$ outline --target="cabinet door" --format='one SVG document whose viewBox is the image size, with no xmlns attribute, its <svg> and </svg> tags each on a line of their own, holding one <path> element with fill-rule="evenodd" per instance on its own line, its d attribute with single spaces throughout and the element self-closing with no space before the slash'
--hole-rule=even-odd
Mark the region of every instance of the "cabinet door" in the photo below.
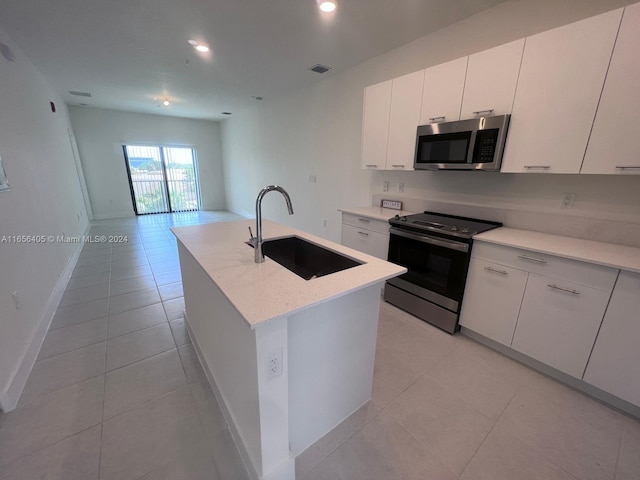
<svg viewBox="0 0 640 480">
<path fill-rule="evenodd" d="M 525 46 L 501 172 L 579 173 L 621 17 L 622 9 L 620 9 L 526 38 Z"/>
<path fill-rule="evenodd" d="M 463 94 L 468 57 L 464 57 L 426 69 L 425 73 L 420 118 L 420 125 L 438 122 L 459 120 Z"/>
<path fill-rule="evenodd" d="M 640 349 L 637 344 L 640 336 L 640 274 L 622 271 L 619 276 L 585 373 L 584 380 L 597 387 L 636 405 L 640 406 Z"/>
<path fill-rule="evenodd" d="M 640 136 L 640 124 L 637 117 L 640 110 L 640 63 L 638 59 L 640 40 L 640 3 L 625 8 L 622 22 L 599 105 L 581 173 L 604 174 L 640 174 L 640 153 L 638 149 L 638 140 Z"/>
<path fill-rule="evenodd" d="M 424 70 L 392 79 L 392 87 L 386 169 L 391 170 L 413 170 L 417 128 L 419 124 L 424 78 Z"/>
<path fill-rule="evenodd" d="M 527 272 L 473 258 L 470 264 L 460 318 L 460 324 L 469 329 L 507 346 L 511 344 L 528 276 Z"/>
<path fill-rule="evenodd" d="M 523 52 L 525 38 L 469 56 L 461 114 L 462 119 L 474 117 L 481 112 L 491 111 L 488 114 L 502 115 L 511 114 Z"/>
<path fill-rule="evenodd" d="M 610 292 L 595 289 L 574 283 L 530 273 L 513 340 L 512 348 L 577 378 L 582 378 L 583 374 L 610 296 Z"/>
<path fill-rule="evenodd" d="M 376 257 L 387 261 L 389 239 L 388 235 L 383 234 L 374 231 L 356 227 L 351 225 L 342 224 L 342 236 L 341 243 L 346 246 Z"/>
<path fill-rule="evenodd" d="M 362 167 L 372 169 L 384 169 L 386 160 L 392 82 L 393 81 L 389 80 L 365 88 L 364 95 L 362 142 Z"/>
</svg>

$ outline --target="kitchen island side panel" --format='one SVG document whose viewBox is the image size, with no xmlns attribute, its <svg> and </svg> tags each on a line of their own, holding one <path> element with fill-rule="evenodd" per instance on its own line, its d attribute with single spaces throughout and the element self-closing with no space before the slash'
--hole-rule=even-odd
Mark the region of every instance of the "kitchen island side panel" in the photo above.
<svg viewBox="0 0 640 480">
<path fill-rule="evenodd" d="M 241 439 L 244 448 L 255 468 L 259 468 L 262 462 L 258 371 L 255 333 L 249 327 L 244 319 L 231 305 L 224 295 L 199 264 L 180 242 L 178 244 L 188 325 L 196 340 L 202 359 L 210 373 L 227 411 Z"/>
<path fill-rule="evenodd" d="M 380 300 L 380 284 L 375 284 L 358 291 L 293 315 L 288 318 L 289 372 L 289 435 L 292 454 L 297 455 L 321 438 L 371 398 Z"/>
</svg>

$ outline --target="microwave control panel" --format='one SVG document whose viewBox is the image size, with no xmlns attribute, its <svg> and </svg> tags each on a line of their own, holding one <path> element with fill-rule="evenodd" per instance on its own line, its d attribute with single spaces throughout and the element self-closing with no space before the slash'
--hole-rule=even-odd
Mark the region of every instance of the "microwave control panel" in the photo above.
<svg viewBox="0 0 640 480">
<path fill-rule="evenodd" d="M 475 144 L 472 162 L 475 163 L 490 163 L 494 161 L 499 133 L 499 129 L 488 129 L 484 130 L 478 130 L 476 134 Z"/>
</svg>

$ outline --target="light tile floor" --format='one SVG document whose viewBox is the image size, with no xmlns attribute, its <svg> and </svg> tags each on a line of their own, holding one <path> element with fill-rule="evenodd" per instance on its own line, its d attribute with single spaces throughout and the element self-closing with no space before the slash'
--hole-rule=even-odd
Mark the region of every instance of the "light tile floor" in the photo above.
<svg viewBox="0 0 640 480">
<path fill-rule="evenodd" d="M 240 217 L 223 212 L 197 212 L 95 222 L 91 235 L 128 235 L 129 243 L 85 245 L 16 411 L 0 415 L 0 480 L 112 480 L 243 480 L 248 478 L 222 415 L 186 334 L 182 313 L 184 306 L 177 251 L 169 226 L 232 220 Z M 640 479 L 640 423 L 461 336 L 450 336 L 387 304 L 381 304 L 373 399 L 296 459 L 296 477 L 303 480 L 556 479 Z"/>
</svg>

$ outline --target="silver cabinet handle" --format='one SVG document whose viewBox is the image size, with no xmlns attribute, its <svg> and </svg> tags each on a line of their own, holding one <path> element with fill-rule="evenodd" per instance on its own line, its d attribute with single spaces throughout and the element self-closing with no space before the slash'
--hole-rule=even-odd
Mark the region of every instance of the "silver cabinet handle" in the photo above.
<svg viewBox="0 0 640 480">
<path fill-rule="evenodd" d="M 503 270 L 498 270 L 488 266 L 485 266 L 484 269 L 488 271 L 504 275 L 508 275 L 508 272 Z"/>
<path fill-rule="evenodd" d="M 444 116 L 438 116 L 434 117 L 431 117 L 427 120 L 434 122 L 432 121 L 443 121 L 447 118 Z"/>
<path fill-rule="evenodd" d="M 358 234 L 365 236 L 369 236 L 369 233 L 364 232 L 360 231 L 358 231 Z"/>
<path fill-rule="evenodd" d="M 524 165 L 523 167 L 526 169 L 540 169 L 547 170 L 551 168 L 551 166 L 549 165 Z"/>
<path fill-rule="evenodd" d="M 358 218 L 358 220 L 361 222 L 368 223 L 371 221 L 368 219 L 362 218 Z"/>
<path fill-rule="evenodd" d="M 378 167 L 377 166 L 377 164 L 368 164 L 366 165 L 365 166 L 365 167 L 370 168 Z"/>
<path fill-rule="evenodd" d="M 393 164 L 392 167 L 395 168 L 403 168 L 406 166 L 403 164 Z"/>
<path fill-rule="evenodd" d="M 474 116 L 475 115 L 492 114 L 494 111 L 494 109 L 486 109 L 488 110 L 484 110 L 476 111 L 472 112 Z"/>
<path fill-rule="evenodd" d="M 558 290 L 576 295 L 578 295 L 581 293 L 580 292 L 574 289 L 568 289 L 560 287 L 554 284 L 548 284 L 547 286 L 550 288 L 557 290 Z"/>
<path fill-rule="evenodd" d="M 518 255 L 518 258 L 529 261 L 531 261 L 539 263 L 545 264 L 548 262 L 544 259 L 537 258 L 526 256 L 528 255 Z"/>
<path fill-rule="evenodd" d="M 628 166 L 617 166 L 614 168 L 621 169 L 640 169 L 640 166 L 630 165 L 626 165 Z"/>
</svg>

